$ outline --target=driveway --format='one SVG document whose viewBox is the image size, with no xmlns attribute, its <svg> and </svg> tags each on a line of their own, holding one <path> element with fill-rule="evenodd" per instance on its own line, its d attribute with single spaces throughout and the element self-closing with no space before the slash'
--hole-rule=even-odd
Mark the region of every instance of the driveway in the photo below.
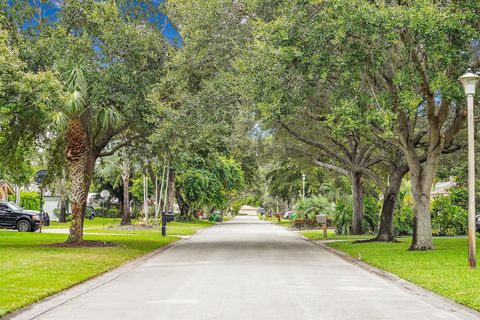
<svg viewBox="0 0 480 320">
<path fill-rule="evenodd" d="M 344 260 L 301 238 L 295 233 L 273 224 L 259 220 L 255 217 L 238 217 L 228 222 L 206 229 L 175 247 L 152 257 L 120 276 L 57 307 L 42 315 L 37 319 L 89 319 L 143 319 L 195 320 L 212 319 L 244 320 L 261 319 L 349 319 L 369 320 L 382 319 L 429 319 L 478 319 L 477 315 L 431 294 L 421 294 L 404 288 L 399 284 L 369 272 Z"/>
</svg>

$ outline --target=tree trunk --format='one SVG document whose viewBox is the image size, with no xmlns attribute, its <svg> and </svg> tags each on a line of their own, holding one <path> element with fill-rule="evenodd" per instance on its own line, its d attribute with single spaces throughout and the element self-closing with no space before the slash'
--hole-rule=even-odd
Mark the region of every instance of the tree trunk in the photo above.
<svg viewBox="0 0 480 320">
<path fill-rule="evenodd" d="M 174 208 L 175 194 L 175 182 L 176 176 L 175 171 L 171 169 L 169 172 L 168 179 L 168 187 L 167 206 L 167 212 L 173 212 Z"/>
<path fill-rule="evenodd" d="M 362 179 L 362 174 L 358 173 L 352 173 L 351 177 L 352 179 L 353 206 L 352 223 L 352 234 L 356 235 L 362 234 L 363 214 L 364 216 L 363 203 L 363 199 L 364 193 Z"/>
<path fill-rule="evenodd" d="M 402 180 L 404 176 L 408 171 L 408 165 L 404 165 L 402 166 L 394 166 L 390 174 L 390 179 L 389 184 L 387 188 L 384 193 L 383 200 L 379 230 L 377 236 L 374 240 L 379 241 L 390 242 L 395 241 L 395 238 L 393 224 L 394 212 L 398 195 L 401 185 Z"/>
<path fill-rule="evenodd" d="M 72 210 L 72 222 L 70 228 L 70 234 L 67 242 L 76 243 L 83 241 L 83 227 L 84 213 L 88 194 L 88 190 L 92 178 L 93 170 L 96 158 L 89 154 L 87 135 L 85 128 L 79 118 L 74 118 L 69 122 L 65 136 L 67 144 L 65 152 L 69 170 L 70 180 L 69 197 Z"/>
<path fill-rule="evenodd" d="M 60 207 L 59 218 L 58 222 L 61 223 L 65 223 L 67 222 L 66 218 L 67 214 L 67 209 L 68 203 L 66 199 L 62 195 L 60 202 Z"/>
<path fill-rule="evenodd" d="M 123 199 L 122 214 L 122 218 L 121 225 L 131 225 L 131 218 L 129 202 L 129 188 L 130 174 L 130 170 L 128 160 L 124 159 L 122 176 L 123 184 Z"/>
<path fill-rule="evenodd" d="M 412 177 L 413 212 L 413 232 L 412 243 L 409 250 L 429 250 L 433 249 L 432 232 L 430 208 L 430 194 L 431 186 L 433 182 L 423 181 L 421 179 Z"/>
<path fill-rule="evenodd" d="M 428 156 L 423 168 L 413 148 L 404 149 L 404 153 L 407 159 L 409 166 L 412 187 L 413 205 L 413 232 L 412 243 L 409 250 L 429 250 L 433 249 L 432 232 L 430 208 L 430 195 L 432 186 L 440 159 L 441 143 L 438 143 L 434 149 L 429 149 Z"/>
<path fill-rule="evenodd" d="M 182 220 L 188 220 L 190 219 L 189 214 L 190 210 L 190 206 L 188 204 L 183 198 L 178 189 L 176 189 L 175 192 L 176 197 L 180 210 L 180 214 L 179 219 Z"/>
</svg>

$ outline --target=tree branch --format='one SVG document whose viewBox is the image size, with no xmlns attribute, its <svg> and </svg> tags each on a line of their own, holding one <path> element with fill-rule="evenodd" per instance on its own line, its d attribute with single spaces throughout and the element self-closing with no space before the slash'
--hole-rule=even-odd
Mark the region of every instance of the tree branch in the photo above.
<svg viewBox="0 0 480 320">
<path fill-rule="evenodd" d="M 342 157 L 323 144 L 313 140 L 304 137 L 297 132 L 292 129 L 284 123 L 282 121 L 278 121 L 279 124 L 289 133 L 302 142 L 320 149 L 326 154 L 330 157 L 335 159 L 345 164 L 351 164 L 351 161 L 343 157 Z"/>
<path fill-rule="evenodd" d="M 131 146 L 134 140 L 135 140 L 142 137 L 142 135 L 136 135 L 125 141 L 113 147 L 111 150 L 99 153 L 99 157 L 103 157 L 112 155 L 120 149 L 127 146 Z"/>
<path fill-rule="evenodd" d="M 350 174 L 351 173 L 347 170 L 338 166 L 331 164 L 326 163 L 316 159 L 314 159 L 313 162 L 318 165 L 325 168 L 332 170 L 344 175 L 349 176 Z"/>
</svg>

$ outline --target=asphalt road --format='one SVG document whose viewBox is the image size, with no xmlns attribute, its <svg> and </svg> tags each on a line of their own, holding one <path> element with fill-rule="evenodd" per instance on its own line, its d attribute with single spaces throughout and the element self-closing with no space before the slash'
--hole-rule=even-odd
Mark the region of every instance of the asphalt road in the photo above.
<svg viewBox="0 0 480 320">
<path fill-rule="evenodd" d="M 353 265 L 311 243 L 301 239 L 298 235 L 279 226 L 261 221 L 254 217 L 239 217 L 229 222 L 206 229 L 180 245 L 155 256 L 115 279 L 43 314 L 39 319 L 79 319 L 86 320 L 103 319 L 166 319 L 170 320 L 237 319 L 247 320 L 258 319 L 357 319 L 361 320 L 388 319 L 430 320 L 435 319 L 479 319 L 474 315 L 431 295 L 420 295 L 404 288 L 398 284 Z"/>
</svg>

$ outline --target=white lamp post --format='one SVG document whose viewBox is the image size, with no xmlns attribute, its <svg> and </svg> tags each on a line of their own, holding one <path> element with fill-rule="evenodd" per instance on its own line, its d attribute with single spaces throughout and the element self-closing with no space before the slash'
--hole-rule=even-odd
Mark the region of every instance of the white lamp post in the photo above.
<svg viewBox="0 0 480 320">
<path fill-rule="evenodd" d="M 467 113 L 468 135 L 468 260 L 470 269 L 476 269 L 476 228 L 475 221 L 476 217 L 475 202 L 475 165 L 474 142 L 474 97 L 477 85 L 480 77 L 468 69 L 466 73 L 459 78 L 464 87 L 465 93 L 467 96 Z"/>
</svg>

